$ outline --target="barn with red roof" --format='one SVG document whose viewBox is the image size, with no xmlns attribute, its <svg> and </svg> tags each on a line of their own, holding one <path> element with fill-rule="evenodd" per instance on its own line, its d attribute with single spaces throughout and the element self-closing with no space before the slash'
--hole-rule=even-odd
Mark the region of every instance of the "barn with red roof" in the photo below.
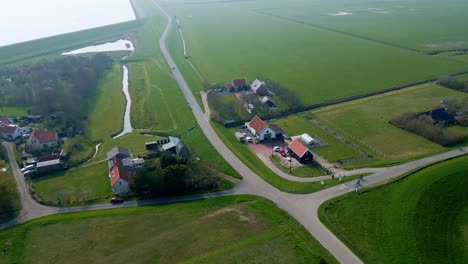
<svg viewBox="0 0 468 264">
<path fill-rule="evenodd" d="M 295 158 L 300 162 L 302 163 L 309 162 L 313 160 L 313 155 L 308 148 L 299 141 L 299 139 L 296 139 L 291 142 L 287 148 L 290 155 L 291 156 Z"/>
</svg>

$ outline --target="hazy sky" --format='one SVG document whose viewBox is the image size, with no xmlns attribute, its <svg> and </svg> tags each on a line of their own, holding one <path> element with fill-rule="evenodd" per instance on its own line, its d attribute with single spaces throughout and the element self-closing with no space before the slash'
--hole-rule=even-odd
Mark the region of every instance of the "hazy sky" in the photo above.
<svg viewBox="0 0 468 264">
<path fill-rule="evenodd" d="M 0 46 L 2 46 L 55 35 L 87 29 L 136 19 L 129 0 L 0 0 Z"/>
</svg>

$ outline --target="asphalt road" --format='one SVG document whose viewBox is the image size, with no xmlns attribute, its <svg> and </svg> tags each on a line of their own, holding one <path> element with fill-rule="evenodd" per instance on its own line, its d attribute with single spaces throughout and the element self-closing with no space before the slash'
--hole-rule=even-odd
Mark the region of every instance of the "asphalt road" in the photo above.
<svg viewBox="0 0 468 264">
<path fill-rule="evenodd" d="M 252 194 L 261 196 L 271 200 L 291 215 L 298 221 L 341 263 L 362 263 L 362 261 L 319 221 L 317 211 L 322 202 L 349 192 L 354 191 L 355 181 L 346 183 L 311 194 L 300 195 L 281 192 L 266 182 L 247 167 L 225 146 L 213 129 L 198 104 L 181 74 L 177 68 L 165 45 L 168 31 L 172 23 L 172 18 L 153 0 L 153 1 L 168 18 L 168 23 L 160 40 L 160 47 L 170 67 L 176 67 L 172 71 L 200 127 L 212 145 L 220 154 L 243 178 L 233 189 L 223 192 L 176 197 L 172 197 L 143 201 L 133 201 L 118 205 L 105 204 L 64 208 L 49 207 L 41 205 L 34 201 L 28 193 L 24 179 L 15 161 L 11 143 L 3 142 L 8 152 L 13 172 L 21 198 L 22 210 L 17 218 L 7 223 L 0 225 L 0 230 L 29 220 L 52 214 L 114 208 L 158 204 L 204 199 L 229 195 L 246 194 Z M 384 182 L 418 168 L 451 158 L 467 154 L 467 148 L 456 150 L 400 165 L 380 170 L 370 169 L 361 170 L 375 173 L 366 177 L 361 183 L 363 188 Z"/>
</svg>

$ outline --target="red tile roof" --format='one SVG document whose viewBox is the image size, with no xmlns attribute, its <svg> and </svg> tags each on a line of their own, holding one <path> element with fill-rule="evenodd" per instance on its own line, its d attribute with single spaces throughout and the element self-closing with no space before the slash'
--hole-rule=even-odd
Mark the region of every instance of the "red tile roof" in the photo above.
<svg viewBox="0 0 468 264">
<path fill-rule="evenodd" d="M 16 126 L 12 126 L 6 125 L 7 126 L 2 126 L 0 130 L 2 132 L 0 133 L 9 134 L 14 134 L 17 128 Z"/>
<path fill-rule="evenodd" d="M 51 160 L 55 160 L 60 158 L 60 154 L 49 154 L 51 155 L 47 155 L 41 156 L 36 158 L 37 162 L 42 162 Z"/>
<path fill-rule="evenodd" d="M 264 121 L 257 116 L 256 116 L 248 123 L 249 127 L 250 127 L 255 130 L 258 134 L 262 134 L 260 133 L 265 130 L 268 126 Z"/>
<path fill-rule="evenodd" d="M 232 85 L 235 87 L 242 87 L 247 85 L 247 84 L 245 79 L 237 79 L 232 81 Z"/>
<path fill-rule="evenodd" d="M 0 118 L 0 124 L 9 125 L 13 124 L 13 122 L 7 117 L 3 116 L 1 117 Z"/>
<path fill-rule="evenodd" d="M 291 151 L 295 153 L 299 158 L 301 158 L 307 153 L 308 149 L 308 148 L 301 143 L 298 139 L 296 139 L 290 143 L 288 147 Z"/>
<path fill-rule="evenodd" d="M 33 131 L 30 136 L 32 139 L 33 137 L 36 139 L 41 143 L 48 143 L 57 141 L 57 133 L 54 131 L 45 131 L 43 132 Z"/>
<path fill-rule="evenodd" d="M 129 170 L 122 166 L 114 166 L 110 171 L 111 186 L 113 186 L 117 183 L 119 179 L 126 180 L 124 181 L 130 182 L 132 181 L 135 175 L 135 171 Z"/>
</svg>

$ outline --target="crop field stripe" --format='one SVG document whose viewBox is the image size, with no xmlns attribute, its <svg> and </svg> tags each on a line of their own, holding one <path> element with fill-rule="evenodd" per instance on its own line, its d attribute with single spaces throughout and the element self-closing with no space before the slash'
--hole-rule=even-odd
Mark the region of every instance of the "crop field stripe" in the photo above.
<svg viewBox="0 0 468 264">
<path fill-rule="evenodd" d="M 409 47 L 383 41 L 363 36 L 343 31 L 314 24 L 307 22 L 302 21 L 291 18 L 265 12 L 258 10 L 253 9 L 252 11 L 256 13 L 288 21 L 305 25 L 330 32 L 343 35 L 354 38 L 371 42 L 395 48 L 403 49 L 414 52 L 418 53 L 427 54 L 432 54 L 421 50 L 415 49 Z"/>
</svg>

